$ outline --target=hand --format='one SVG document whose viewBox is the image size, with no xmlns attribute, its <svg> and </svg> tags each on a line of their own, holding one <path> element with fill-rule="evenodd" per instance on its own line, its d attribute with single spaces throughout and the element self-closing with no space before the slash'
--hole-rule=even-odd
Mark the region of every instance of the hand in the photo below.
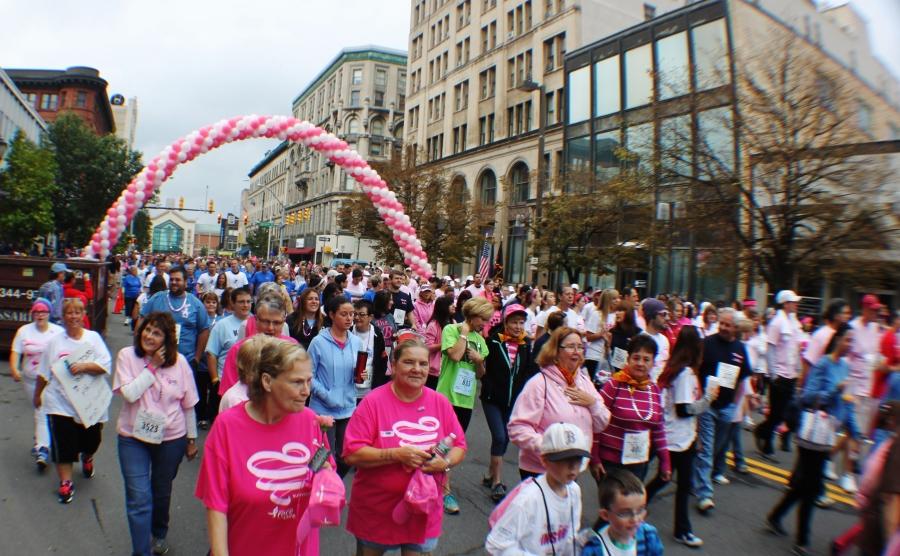
<svg viewBox="0 0 900 556">
<path fill-rule="evenodd" d="M 670 471 L 664 471 L 660 473 L 660 477 L 662 481 L 668 482 L 670 481 L 672 476 L 672 472 Z"/>
<path fill-rule="evenodd" d="M 211 376 L 210 381 L 211 385 L 215 385 L 219 384 L 220 380 L 220 377 L 218 376 Z"/>
<path fill-rule="evenodd" d="M 76 376 L 83 372 L 84 363 L 75 363 L 69 365 L 69 370 L 71 375 Z"/>
<path fill-rule="evenodd" d="M 330 428 L 334 426 L 334 420 L 333 416 L 323 415 L 317 415 L 316 419 L 321 429 L 325 429 Z"/>
<path fill-rule="evenodd" d="M 425 462 L 421 469 L 425 474 L 434 474 L 446 472 L 450 466 L 450 462 L 443 457 L 435 455 L 435 456 Z"/>
<path fill-rule="evenodd" d="M 717 382 L 716 384 L 708 385 L 706 391 L 711 401 L 715 401 L 718 397 L 720 392 L 720 388 Z"/>
<path fill-rule="evenodd" d="M 846 388 L 847 384 L 847 380 L 841 381 L 843 382 L 838 383 L 836 387 L 838 391 L 842 391 Z"/>
<path fill-rule="evenodd" d="M 584 391 L 576 387 L 567 387 L 565 391 L 566 396 L 572 404 L 584 407 L 590 407 L 597 401 L 595 397 Z"/>
<path fill-rule="evenodd" d="M 16 382 L 20 382 L 21 380 L 21 376 L 20 372 L 16 369 L 11 368 L 11 375 L 12 379 Z"/>
<path fill-rule="evenodd" d="M 189 363 L 189 364 L 191 368 L 195 372 L 199 370 L 199 360 L 195 358 L 192 358 Z"/>
<path fill-rule="evenodd" d="M 465 342 L 465 338 L 471 330 L 468 324 L 468 322 L 463 322 L 460 326 L 460 332 L 461 340 L 462 338 Z"/>
<path fill-rule="evenodd" d="M 34 409 L 38 409 L 41 407 L 42 403 L 42 398 L 41 394 L 37 391 L 35 391 L 32 401 Z"/>
<path fill-rule="evenodd" d="M 471 348 L 467 348 L 466 353 L 467 351 L 468 360 L 473 363 L 478 364 L 482 362 L 483 358 L 479 352 Z"/>
<path fill-rule="evenodd" d="M 194 442 L 188 442 L 186 446 L 185 454 L 188 461 L 194 460 L 198 454 L 198 448 Z"/>
<path fill-rule="evenodd" d="M 166 352 L 164 346 L 156 350 L 151 358 L 151 363 L 155 369 L 161 369 L 165 362 L 165 356 Z"/>
<path fill-rule="evenodd" d="M 409 468 L 420 468 L 431 458 L 431 454 L 422 450 L 408 446 L 393 449 L 394 453 L 394 459 L 403 465 Z"/>
<path fill-rule="evenodd" d="M 597 462 L 596 464 L 594 463 L 589 464 L 589 470 L 591 475 L 595 481 L 599 482 L 605 474 L 605 469 L 601 462 Z"/>
</svg>

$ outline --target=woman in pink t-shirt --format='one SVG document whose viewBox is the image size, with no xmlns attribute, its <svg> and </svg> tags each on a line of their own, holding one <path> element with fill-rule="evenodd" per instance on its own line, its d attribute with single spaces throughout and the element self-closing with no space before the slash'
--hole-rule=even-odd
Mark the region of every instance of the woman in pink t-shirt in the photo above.
<svg viewBox="0 0 900 556">
<path fill-rule="evenodd" d="M 343 456 L 346 463 L 356 467 L 349 506 L 347 530 L 357 538 L 357 553 L 366 556 L 379 556 L 387 551 L 400 549 L 407 556 L 434 552 L 440 534 L 443 515 L 441 494 L 447 471 L 463 461 L 466 449 L 464 433 L 449 402 L 444 396 L 424 386 L 429 372 L 428 349 L 420 339 L 402 341 L 393 352 L 393 373 L 391 383 L 375 389 L 364 398 L 351 418 L 345 435 Z M 405 494 L 417 470 L 435 482 L 432 500 L 420 500 L 417 509 L 408 509 Z M 452 449 L 444 456 L 431 450 L 448 436 L 455 435 Z"/>
<path fill-rule="evenodd" d="M 311 389 L 312 371 L 309 355 L 298 345 L 268 336 L 253 340 L 260 347 L 255 373 L 248 385 L 249 400 L 218 415 L 208 436 L 195 494 L 206 507 L 211 554 L 238 556 L 264 554 L 278 556 L 293 556 L 298 553 L 296 532 L 298 524 L 309 503 L 313 473 L 310 468 L 310 461 L 319 449 L 327 448 L 327 440 L 316 419 L 315 413 L 304 405 Z M 318 529 L 313 528 L 300 555 L 319 555 Z"/>
<path fill-rule="evenodd" d="M 155 312 L 143 319 L 134 336 L 134 346 L 122 349 L 118 354 L 113 387 L 124 399 L 117 423 L 119 461 L 125 484 L 126 510 L 134 554 L 149 555 L 151 551 L 158 554 L 168 547 L 166 541 L 172 485 L 183 457 L 193 460 L 198 452 L 195 442 L 197 434 L 194 406 L 199 400 L 191 368 L 186 359 L 178 353 L 175 321 L 169 313 Z"/>
<path fill-rule="evenodd" d="M 452 295 L 444 295 L 436 300 L 434 304 L 434 310 L 424 332 L 426 346 L 429 352 L 429 375 L 425 385 L 435 391 L 441 370 L 442 351 L 441 353 L 442 333 L 444 327 L 453 322 L 453 308 L 454 300 Z"/>
</svg>

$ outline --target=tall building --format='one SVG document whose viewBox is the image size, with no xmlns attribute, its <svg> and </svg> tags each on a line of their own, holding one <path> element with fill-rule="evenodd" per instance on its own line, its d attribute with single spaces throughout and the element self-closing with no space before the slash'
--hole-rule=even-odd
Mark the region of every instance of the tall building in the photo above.
<svg viewBox="0 0 900 556">
<path fill-rule="evenodd" d="M 162 210 L 151 215 L 152 234 L 150 251 L 157 253 L 181 253 L 189 255 L 194 254 L 195 233 L 197 226 L 196 221 L 187 218 L 176 210 Z"/>
<path fill-rule="evenodd" d="M 563 166 L 563 120 L 566 102 L 563 63 L 566 52 L 685 4 L 679 0 L 661 0 L 651 4 L 630 0 L 459 0 L 412 0 L 411 5 L 411 28 L 409 40 L 408 93 L 405 123 L 405 157 L 418 164 L 440 164 L 455 185 L 465 187 L 480 208 L 477 226 L 492 242 L 491 260 L 502 245 L 506 280 L 513 282 L 535 281 L 546 284 L 549 277 L 530 262 L 528 224 L 534 220 L 539 189 L 538 168 L 548 177 Z M 438 268 L 438 273 L 469 274 L 474 270 L 478 253 L 473 253 L 470 264 Z"/>
<path fill-rule="evenodd" d="M 123 95 L 116 93 L 110 99 L 111 107 L 115 124 L 116 136 L 125 141 L 129 149 L 134 149 L 138 117 L 138 104 L 136 96 L 126 99 Z"/>
<path fill-rule="evenodd" d="M 565 141 L 560 157 L 568 167 L 592 168 L 599 182 L 622 171 L 614 152 L 621 146 L 638 155 L 640 161 L 660 160 L 663 166 L 680 163 L 665 160 L 667 149 L 674 141 L 684 141 L 694 150 L 712 151 L 746 180 L 754 180 L 750 139 L 731 124 L 742 107 L 745 119 L 750 109 L 741 94 L 751 79 L 758 83 L 766 83 L 759 65 L 745 62 L 771 55 L 769 71 L 780 63 L 779 53 L 770 50 L 782 44 L 813 65 L 809 72 L 818 72 L 809 83 L 793 81 L 789 87 L 809 87 L 808 98 L 825 107 L 832 101 L 830 82 L 835 78 L 848 88 L 845 106 L 829 108 L 845 115 L 857 142 L 900 140 L 900 89 L 896 79 L 872 54 L 865 25 L 850 5 L 818 9 L 814 2 L 782 2 L 775 0 L 707 0 L 691 4 L 599 40 L 565 55 L 565 77 L 568 84 L 564 131 Z M 750 294 L 761 299 L 767 294 L 752 268 L 745 272 L 736 262 L 731 269 L 706 270 L 708 262 L 727 255 L 720 248 L 688 233 L 673 237 L 668 253 L 648 259 L 645 268 L 618 270 L 616 285 L 644 285 L 644 294 L 679 291 L 693 299 L 727 300 Z M 679 212 L 696 208 L 675 181 L 665 181 L 665 168 L 656 173 L 656 219 L 678 224 Z M 797 287 L 804 296 L 827 298 L 833 295 L 859 297 L 849 286 L 828 283 L 821 275 L 800 277 Z M 859 252 L 867 261 L 897 261 L 900 257 L 900 241 Z M 894 166 L 894 180 L 879 191 L 883 203 L 900 208 L 900 189 L 896 180 L 899 155 L 884 160 Z M 897 276 L 887 278 L 881 291 L 883 301 L 897 296 Z M 701 179 L 702 165 L 685 171 Z"/>
<path fill-rule="evenodd" d="M 115 124 L 110 102 L 107 92 L 107 82 L 101 78 L 98 70 L 90 67 L 75 66 L 62 70 L 28 69 L 7 69 L 6 71 L 26 99 L 38 112 L 46 122 L 53 122 L 62 112 L 70 112 L 76 114 L 99 136 L 115 131 Z"/>
<path fill-rule="evenodd" d="M 12 80 L 1 67 L 0 69 L 0 162 L 1 164 L 5 154 L 17 132 L 23 133 L 25 137 L 35 143 L 39 142 L 42 134 L 46 129 L 46 124 L 31 104 L 23 96 Z"/>
<path fill-rule="evenodd" d="M 272 245 L 284 248 L 288 254 L 326 264 L 335 258 L 371 259 L 374 255 L 367 240 L 357 238 L 339 229 L 338 214 L 345 195 L 360 190 L 353 178 L 319 154 L 300 145 L 284 142 L 269 152 L 249 173 L 250 186 L 242 196 L 242 210 L 249 218 L 243 237 L 261 222 L 272 222 Z M 383 161 L 399 155 L 403 132 L 407 60 L 405 52 L 370 45 L 343 49 L 292 102 L 293 115 L 323 128 L 344 140 L 367 161 Z M 295 215 L 297 223 L 287 224 L 287 214 Z"/>
</svg>

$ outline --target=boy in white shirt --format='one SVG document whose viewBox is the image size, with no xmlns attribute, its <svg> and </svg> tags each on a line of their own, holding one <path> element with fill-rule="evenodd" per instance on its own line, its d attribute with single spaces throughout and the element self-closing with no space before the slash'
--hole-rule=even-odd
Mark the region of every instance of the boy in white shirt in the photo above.
<svg viewBox="0 0 900 556">
<path fill-rule="evenodd" d="M 581 492 L 576 480 L 584 466 L 585 459 L 590 457 L 589 444 L 581 429 L 570 423 L 554 423 L 543 434 L 541 448 L 541 460 L 546 469 L 545 473 L 533 479 L 526 480 L 513 490 L 488 519 L 492 526 L 485 545 L 487 552 L 494 555 L 505 554 L 555 554 L 559 556 L 573 556 L 578 553 L 576 546 L 576 537 L 581 518 Z"/>
</svg>

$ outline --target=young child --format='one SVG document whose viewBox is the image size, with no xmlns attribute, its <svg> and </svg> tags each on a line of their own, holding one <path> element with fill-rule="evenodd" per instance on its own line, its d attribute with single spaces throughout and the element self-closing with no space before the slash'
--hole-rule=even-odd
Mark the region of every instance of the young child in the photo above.
<svg viewBox="0 0 900 556">
<path fill-rule="evenodd" d="M 541 459 L 546 469 L 546 473 L 520 483 L 493 512 L 489 520 L 492 528 L 487 538 L 485 549 L 491 554 L 518 553 L 565 556 L 573 556 L 578 553 L 576 546 L 576 535 L 581 521 L 581 493 L 579 485 L 575 481 L 584 467 L 585 460 L 590 457 L 588 440 L 577 426 L 567 423 L 553 423 L 543 434 L 541 448 Z"/>
<path fill-rule="evenodd" d="M 579 536 L 588 539 L 581 553 L 582 556 L 659 556 L 663 554 L 663 546 L 656 529 L 644 521 L 647 512 L 646 503 L 646 493 L 643 483 L 633 474 L 627 470 L 609 469 L 599 485 L 599 514 L 600 520 L 593 530 Z M 605 523 L 601 528 L 597 525 Z"/>
</svg>

